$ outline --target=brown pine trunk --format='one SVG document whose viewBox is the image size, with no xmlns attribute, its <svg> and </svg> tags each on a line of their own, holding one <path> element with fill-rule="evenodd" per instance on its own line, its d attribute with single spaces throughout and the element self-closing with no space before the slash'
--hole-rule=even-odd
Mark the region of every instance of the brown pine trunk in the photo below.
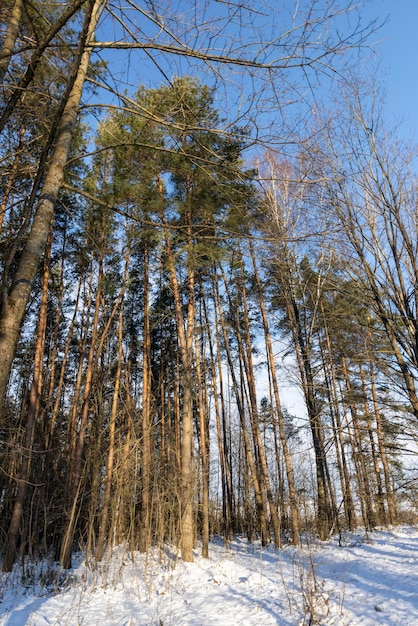
<svg viewBox="0 0 418 626">
<path fill-rule="evenodd" d="M 219 459 L 221 471 L 222 495 L 222 513 L 224 529 L 224 539 L 230 539 L 232 535 L 232 491 L 229 462 L 228 460 L 226 440 L 225 410 L 223 396 L 223 390 L 222 369 L 221 364 L 215 360 L 214 348 L 212 339 L 206 300 L 202 293 L 202 298 L 205 317 L 205 324 L 210 356 L 211 377 L 213 390 L 215 415 L 218 445 Z M 215 317 L 214 324 L 216 336 L 218 359 L 220 359 L 220 352 L 216 303 L 215 304 Z M 221 424 L 221 409 L 223 418 Z M 201 292 L 204 291 L 201 284 Z M 217 373 L 217 364 L 218 366 L 218 376 Z"/>
<path fill-rule="evenodd" d="M 267 499 L 269 504 L 270 515 L 276 547 L 280 547 L 281 543 L 280 524 L 277 501 L 273 497 L 269 472 L 265 451 L 265 447 L 261 437 L 260 427 L 258 415 L 258 410 L 257 395 L 254 374 L 254 368 L 252 356 L 252 343 L 249 322 L 249 315 L 242 257 L 240 249 L 241 285 L 240 284 L 243 302 L 243 322 L 245 333 L 245 352 L 243 361 L 245 366 L 249 389 L 251 412 L 251 421 L 255 445 L 259 455 L 261 471 L 262 481 L 266 490 Z"/>
<path fill-rule="evenodd" d="M 148 242 L 145 242 L 144 257 L 144 313 L 143 336 L 143 378 L 142 401 L 142 446 L 141 485 L 141 522 L 139 537 L 140 549 L 143 553 L 148 549 L 150 542 L 150 509 L 151 449 L 151 345 L 149 311 L 149 292 L 150 288 L 149 279 L 149 249 Z"/>
<path fill-rule="evenodd" d="M 98 328 L 101 299 L 102 263 L 100 263 L 97 294 L 96 293 L 94 316 L 92 324 L 90 344 L 85 372 L 83 398 L 80 414 L 78 416 L 77 405 L 73 405 L 74 420 L 71 426 L 72 438 L 68 489 L 67 522 L 63 535 L 60 556 L 60 563 L 63 568 L 67 569 L 71 567 L 71 560 L 74 531 L 76 521 L 75 516 L 82 472 L 82 459 L 88 415 L 90 394 L 95 366 L 95 356 L 97 345 Z M 79 421 L 78 431 L 76 421 Z"/>
<path fill-rule="evenodd" d="M 205 404 L 202 389 L 204 382 L 202 376 L 202 372 L 199 345 L 197 334 L 195 332 L 195 357 L 199 419 L 199 431 L 201 464 L 202 486 L 202 554 L 203 558 L 208 558 L 209 554 L 208 548 L 209 544 L 209 450 L 208 428 L 207 419 L 207 405 Z"/>
<path fill-rule="evenodd" d="M 245 460 L 248 465 L 257 509 L 257 516 L 259 524 L 259 530 L 263 546 L 267 543 L 269 539 L 266 504 L 265 503 L 259 481 L 254 456 L 249 437 L 245 418 L 244 405 L 242 401 L 242 397 L 229 345 L 229 341 L 217 283 L 214 280 L 214 290 L 224 342 L 224 348 L 226 353 L 230 376 L 231 376 L 240 423 L 242 436 L 244 442 Z M 247 498 L 245 505 L 249 506 L 251 498 Z"/>
<path fill-rule="evenodd" d="M 17 492 L 9 528 L 6 540 L 6 545 L 3 563 L 3 571 L 8 572 L 12 569 L 16 556 L 17 545 L 24 505 L 26 499 L 30 477 L 30 468 L 35 427 L 39 411 L 40 397 L 42 386 L 43 360 L 47 322 L 48 283 L 50 274 L 49 267 L 51 253 L 52 233 L 52 223 L 51 226 L 44 265 L 41 300 L 35 352 L 33 380 L 30 391 L 27 413 L 26 429 L 22 452 L 22 459 L 19 474 L 16 478 L 17 486 Z"/>
<path fill-rule="evenodd" d="M 121 380 L 123 353 L 123 314 L 124 310 L 123 301 L 123 294 L 127 279 L 129 264 L 128 257 L 125 262 L 125 269 L 122 281 L 122 289 L 118 323 L 118 349 L 117 364 L 113 391 L 112 404 L 109 428 L 109 441 L 105 483 L 103 497 L 103 502 L 99 533 L 95 556 L 97 561 L 101 560 L 103 556 L 105 541 L 108 534 L 108 525 L 110 514 L 112 483 L 115 452 L 115 442 L 116 422 L 119 399 L 119 392 Z"/>
<path fill-rule="evenodd" d="M 64 178 L 64 171 L 71 144 L 84 83 L 87 75 L 91 51 L 85 47 L 87 41 L 93 38 L 95 27 L 97 23 L 101 6 L 105 0 L 94 0 L 89 3 L 85 18 L 83 32 L 80 38 L 79 52 L 76 56 L 74 78 L 57 132 L 55 147 L 50 160 L 34 218 L 14 275 L 10 290 L 2 305 L 0 321 L 0 361 L 2 365 L 0 372 L 0 419 L 12 365 L 27 304 L 39 264 L 46 247 L 48 235 L 53 218 L 56 200 Z"/>
<path fill-rule="evenodd" d="M 183 392 L 181 417 L 182 415 L 181 452 L 181 526 L 180 531 L 181 537 L 180 541 L 182 558 L 184 562 L 193 562 L 194 530 L 194 513 L 193 509 L 194 495 L 193 427 L 193 332 L 193 325 L 195 314 L 193 302 L 194 280 L 194 273 L 190 263 L 187 272 L 187 292 L 188 298 L 186 323 L 183 316 L 180 292 L 175 265 L 175 261 L 168 232 L 166 230 L 165 237 L 166 251 L 173 293 L 182 368 L 181 375 Z"/>
<path fill-rule="evenodd" d="M 351 530 L 356 525 L 355 513 L 350 476 L 344 446 L 344 442 L 341 422 L 337 388 L 335 376 L 335 367 L 333 363 L 333 353 L 323 304 L 321 303 L 321 309 L 325 338 L 325 342 L 327 357 L 321 345 L 321 353 L 326 382 L 326 387 L 328 392 L 330 411 L 332 422 L 334 445 L 336 452 L 338 468 L 343 496 L 344 510 L 347 527 Z"/>
<path fill-rule="evenodd" d="M 90 396 L 93 382 L 93 378 L 97 368 L 97 364 L 102 354 L 105 341 L 116 313 L 119 308 L 124 292 L 124 283 L 122 285 L 117 298 L 104 327 L 99 340 L 98 330 L 99 324 L 99 315 L 102 302 L 103 260 L 100 256 L 97 290 L 95 297 L 95 308 L 85 374 L 82 405 L 80 415 L 77 414 L 78 428 L 77 431 L 75 421 L 72 427 L 75 431 L 75 440 L 71 449 L 70 470 L 68 489 L 67 523 L 63 535 L 60 553 L 60 562 L 62 567 L 67 568 L 71 567 L 71 557 L 79 494 L 82 488 L 81 480 L 83 472 L 83 456 L 90 405 Z M 104 238 L 105 222 L 103 217 L 100 254 L 101 256 L 104 246 Z"/>
<path fill-rule="evenodd" d="M 271 338 L 267 315 L 256 261 L 252 242 L 250 242 L 250 249 L 257 292 L 259 305 L 263 323 L 263 327 L 267 354 L 268 364 L 270 372 L 276 410 L 275 417 L 275 423 L 277 421 L 281 446 L 282 448 L 289 492 L 289 502 L 292 536 L 292 544 L 300 544 L 300 526 L 299 515 L 293 470 L 290 453 L 286 437 L 281 404 L 277 379 L 277 375 Z"/>
</svg>

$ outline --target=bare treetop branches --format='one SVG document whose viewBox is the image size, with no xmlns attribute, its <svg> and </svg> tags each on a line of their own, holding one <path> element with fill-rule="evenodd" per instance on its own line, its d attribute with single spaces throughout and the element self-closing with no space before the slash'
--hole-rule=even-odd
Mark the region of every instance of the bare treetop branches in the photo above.
<svg viewBox="0 0 418 626">
<path fill-rule="evenodd" d="M 376 29 L 376 23 L 363 24 L 357 13 L 356 4 L 349 2 L 342 8 L 335 2 L 301 2 L 291 7 L 250 2 L 244 3 L 220 2 L 141 3 L 128 0 L 124 3 L 107 3 L 107 16 L 97 31 L 93 49 L 108 61 L 108 68 L 112 71 L 114 91 L 120 95 L 124 86 L 129 92 L 140 84 L 153 87 L 162 80 L 170 82 L 175 75 L 197 75 L 208 84 L 216 86 L 219 91 L 219 103 L 225 114 L 225 124 L 238 121 L 251 125 L 253 138 L 264 141 L 276 139 L 279 133 L 282 144 L 289 139 L 289 131 L 285 132 L 283 126 L 284 111 L 291 105 L 297 104 L 300 119 L 311 109 L 311 93 L 318 84 L 321 76 L 326 80 L 343 76 L 343 69 L 350 51 L 366 45 L 372 32 Z"/>
</svg>

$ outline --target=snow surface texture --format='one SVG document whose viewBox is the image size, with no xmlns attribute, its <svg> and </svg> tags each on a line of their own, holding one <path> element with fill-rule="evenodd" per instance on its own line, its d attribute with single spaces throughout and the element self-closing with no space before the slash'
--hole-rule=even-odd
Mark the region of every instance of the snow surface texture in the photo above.
<svg viewBox="0 0 418 626">
<path fill-rule="evenodd" d="M 70 572 L 61 572 L 48 563 L 17 566 L 11 574 L 0 576 L 0 626 L 52 626 L 133 626 L 137 625 L 168 626 L 208 626 L 263 625 L 304 626 L 311 624 L 346 626 L 418 626 L 418 528 L 404 526 L 367 535 L 363 533 L 345 533 L 339 546 L 338 538 L 322 543 L 313 540 L 302 548 L 286 547 L 280 550 L 268 548 L 239 539 L 225 546 L 221 540 L 215 538 L 210 545 L 210 559 L 202 559 L 197 552 L 194 564 L 183 564 L 169 548 L 148 555 L 132 554 L 119 548 L 98 565 L 81 562 Z"/>
</svg>

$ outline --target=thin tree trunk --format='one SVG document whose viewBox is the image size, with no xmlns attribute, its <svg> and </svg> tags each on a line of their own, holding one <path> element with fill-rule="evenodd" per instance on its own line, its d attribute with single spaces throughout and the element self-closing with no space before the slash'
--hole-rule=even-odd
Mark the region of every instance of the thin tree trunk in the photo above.
<svg viewBox="0 0 418 626">
<path fill-rule="evenodd" d="M 361 435 L 359 427 L 357 411 L 353 402 L 349 400 L 348 404 L 352 418 L 353 432 L 352 446 L 356 469 L 359 488 L 360 499 L 362 503 L 362 510 L 364 525 L 370 530 L 374 528 L 376 524 L 375 519 L 375 515 L 372 504 L 370 486 L 363 452 L 362 448 Z M 352 390 L 351 382 L 345 357 L 342 357 L 341 362 L 346 388 L 349 395 Z"/>
<path fill-rule="evenodd" d="M 317 485 L 318 533 L 321 539 L 327 539 L 330 531 L 332 514 L 327 489 L 327 481 L 326 458 L 323 437 L 323 431 L 319 411 L 315 397 L 314 388 L 314 382 L 309 355 L 310 350 L 304 339 L 300 319 L 298 306 L 295 299 L 290 291 L 290 281 L 285 284 L 287 311 L 291 326 L 297 360 L 299 368 L 312 436 L 315 457 Z"/>
<path fill-rule="evenodd" d="M 181 453 L 181 551 L 183 562 L 193 562 L 194 528 L 193 499 L 194 501 L 193 426 L 193 381 L 192 374 L 193 364 L 192 347 L 194 311 L 193 301 L 194 281 L 194 273 L 190 265 L 187 272 L 187 287 L 188 299 L 186 329 L 182 309 L 182 305 L 174 258 L 169 237 L 169 233 L 165 232 L 166 251 L 172 285 L 182 368 L 181 374 L 183 386 Z"/>
<path fill-rule="evenodd" d="M 245 333 L 245 353 L 246 357 L 244 361 L 250 396 L 250 400 L 252 419 L 254 437 L 259 454 L 262 478 L 266 491 L 276 547 L 280 547 L 281 543 L 280 528 L 280 523 L 277 503 L 273 496 L 265 449 L 261 436 L 258 414 L 258 408 L 256 388 L 254 376 L 254 368 L 252 356 L 252 345 L 249 321 L 249 314 L 247 300 L 247 296 L 241 250 L 240 249 L 241 286 L 241 290 L 243 301 L 243 322 Z"/>
<path fill-rule="evenodd" d="M 115 376 L 109 430 L 109 438 L 108 455 L 106 467 L 106 473 L 103 497 L 103 503 L 101 516 L 99 533 L 96 550 L 96 560 L 100 561 L 103 556 L 105 541 L 108 531 L 108 525 L 111 500 L 112 481 L 114 464 L 115 448 L 115 438 L 117 411 L 118 407 L 121 378 L 123 351 L 123 302 L 121 302 L 119 313 L 118 328 L 118 346 L 117 367 Z M 123 280 L 126 281 L 126 275 Z"/>
<path fill-rule="evenodd" d="M 359 365 L 360 377 L 361 379 L 364 403 L 365 418 L 367 423 L 367 431 L 369 436 L 370 446 L 374 472 L 376 481 L 377 490 L 374 494 L 374 498 L 376 511 L 376 523 L 380 525 L 386 525 L 386 513 L 384 503 L 384 496 L 380 465 L 372 426 L 371 413 L 368 400 L 368 395 L 366 383 L 365 374 L 361 365 Z"/>
<path fill-rule="evenodd" d="M 141 516 L 140 539 L 140 549 L 143 553 L 148 549 L 150 541 L 150 512 L 151 444 L 151 340 L 150 336 L 149 299 L 150 284 L 149 277 L 149 246 L 147 241 L 145 241 L 144 256 L 144 301 L 143 305 L 144 311 L 143 334 L 143 378 L 142 401 L 142 442 L 141 493 Z"/>
<path fill-rule="evenodd" d="M 218 362 L 219 380 L 216 371 L 216 363 L 207 307 L 206 300 L 202 292 L 202 296 L 205 318 L 205 323 L 208 340 L 210 359 L 211 375 L 214 399 L 215 415 L 218 444 L 219 459 L 221 471 L 222 495 L 222 507 L 224 531 L 224 535 L 225 539 L 231 539 L 232 506 L 230 476 L 230 471 L 225 442 L 226 438 L 225 427 L 225 410 L 223 398 L 223 384 L 220 364 Z M 220 358 L 220 354 L 217 313 L 215 304 L 215 318 L 214 325 L 216 334 L 217 344 L 218 358 Z M 221 409 L 223 417 L 223 429 L 221 422 Z M 201 292 L 204 288 L 201 284 Z"/>
<path fill-rule="evenodd" d="M 339 408 L 337 386 L 335 376 L 335 368 L 331 362 L 333 358 L 332 348 L 323 304 L 321 302 L 321 310 L 325 335 L 326 347 L 328 355 L 329 367 L 323 355 L 324 370 L 329 383 L 331 412 L 333 423 L 333 429 L 337 440 L 334 444 L 337 452 L 339 447 L 338 463 L 340 474 L 342 474 L 341 485 L 343 491 L 344 505 L 347 526 L 350 530 L 356 526 L 354 503 L 351 486 L 351 480 L 344 447 L 344 442 Z"/>
<path fill-rule="evenodd" d="M 90 397 L 93 381 L 93 377 L 96 371 L 98 361 L 102 355 L 104 344 L 115 315 L 121 303 L 125 287 L 123 282 L 117 298 L 104 327 L 99 340 L 98 336 L 99 314 L 102 301 L 103 261 L 100 257 L 99 262 L 99 272 L 94 317 L 92 324 L 92 330 L 86 368 L 84 385 L 82 406 L 79 418 L 79 426 L 73 451 L 70 461 L 71 473 L 69 478 L 68 495 L 67 523 L 62 542 L 60 556 L 60 562 L 63 568 L 71 568 L 71 561 L 72 545 L 75 527 L 78 495 L 81 488 L 81 479 L 83 474 L 82 461 L 90 404 Z M 104 245 L 104 235 L 105 225 L 103 221 L 102 230 L 101 255 Z"/>
<path fill-rule="evenodd" d="M 195 332 L 195 361 L 196 367 L 197 389 L 199 417 L 200 448 L 202 479 L 202 558 L 208 558 L 209 554 L 208 548 L 209 544 L 209 445 L 207 419 L 202 389 L 204 383 L 202 375 L 201 361 L 197 335 Z"/>
<path fill-rule="evenodd" d="M 63 536 L 60 555 L 60 565 L 66 569 L 71 567 L 72 546 L 74 533 L 75 519 L 75 514 L 77 502 L 77 497 L 80 489 L 82 470 L 82 455 L 84 447 L 84 442 L 88 416 L 90 394 L 94 371 L 100 309 L 101 297 L 100 297 L 102 277 L 102 263 L 100 263 L 97 294 L 96 293 L 94 316 L 92 324 L 92 328 L 89 351 L 86 365 L 82 406 L 79 418 L 79 427 L 77 432 L 75 421 L 72 425 L 72 437 L 71 456 L 69 465 L 70 469 L 68 488 L 67 507 L 67 521 Z M 78 419 L 77 405 L 75 405 L 75 410 L 74 414 Z"/>
<path fill-rule="evenodd" d="M 287 443 L 277 379 L 277 375 L 271 337 L 265 305 L 252 242 L 250 240 L 250 251 L 252 260 L 259 305 L 263 323 L 263 327 L 267 352 L 267 356 L 273 390 L 274 399 L 276 408 L 276 418 L 279 430 L 280 443 L 282 448 L 286 472 L 289 494 L 289 502 L 291 522 L 292 538 L 292 544 L 300 544 L 300 526 L 299 515 L 293 470 L 289 448 Z"/>
<path fill-rule="evenodd" d="M 214 290 L 224 342 L 224 348 L 226 353 L 229 370 L 230 375 L 232 379 L 233 386 L 241 428 L 241 433 L 243 437 L 245 454 L 245 460 L 249 468 L 257 509 L 257 516 L 259 524 L 259 529 L 262 541 L 264 545 L 268 542 L 269 532 L 268 534 L 267 514 L 266 507 L 263 499 L 257 472 L 256 465 L 248 433 L 243 404 L 240 393 L 239 386 L 231 353 L 225 323 L 218 287 L 216 281 L 214 281 Z M 250 506 L 250 498 L 246 502 L 246 506 Z"/>
<path fill-rule="evenodd" d="M 0 231 L 2 230 L 8 202 L 19 170 L 19 165 L 21 160 L 23 149 L 23 141 L 26 129 L 26 125 L 23 125 L 20 131 L 19 136 L 19 142 L 17 150 L 15 154 L 8 181 L 3 193 L 2 201 L 0 207 Z"/>
<path fill-rule="evenodd" d="M 389 464 L 386 452 L 384 441 L 381 415 L 378 402 L 373 361 L 370 358 L 370 372 L 369 370 L 375 421 L 376 419 L 376 429 L 380 458 L 382 463 L 384 476 L 389 517 L 389 521 L 391 525 L 396 524 L 397 516 L 396 503 L 391 480 Z"/>
</svg>

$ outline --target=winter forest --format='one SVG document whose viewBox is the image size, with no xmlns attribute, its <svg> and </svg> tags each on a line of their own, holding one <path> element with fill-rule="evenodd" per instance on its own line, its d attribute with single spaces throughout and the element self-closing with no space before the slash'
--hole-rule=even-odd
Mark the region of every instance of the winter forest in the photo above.
<svg viewBox="0 0 418 626">
<path fill-rule="evenodd" d="M 167 544 L 176 546 L 183 562 L 193 562 L 196 545 L 207 558 L 212 537 L 258 539 L 263 546 L 298 545 L 308 528 L 323 541 L 344 529 L 351 531 L 414 522 L 417 513 L 418 327 L 418 236 L 415 152 L 386 121 L 381 79 L 373 56 L 380 21 L 366 21 L 357 2 L 328 0 L 230 2 L 210 0 L 5 0 L 0 7 L 0 567 L 8 573 L 21 558 L 41 559 L 50 554 L 66 569 L 80 550 L 99 563 L 108 548 L 124 544 L 142 553 Z"/>
</svg>

